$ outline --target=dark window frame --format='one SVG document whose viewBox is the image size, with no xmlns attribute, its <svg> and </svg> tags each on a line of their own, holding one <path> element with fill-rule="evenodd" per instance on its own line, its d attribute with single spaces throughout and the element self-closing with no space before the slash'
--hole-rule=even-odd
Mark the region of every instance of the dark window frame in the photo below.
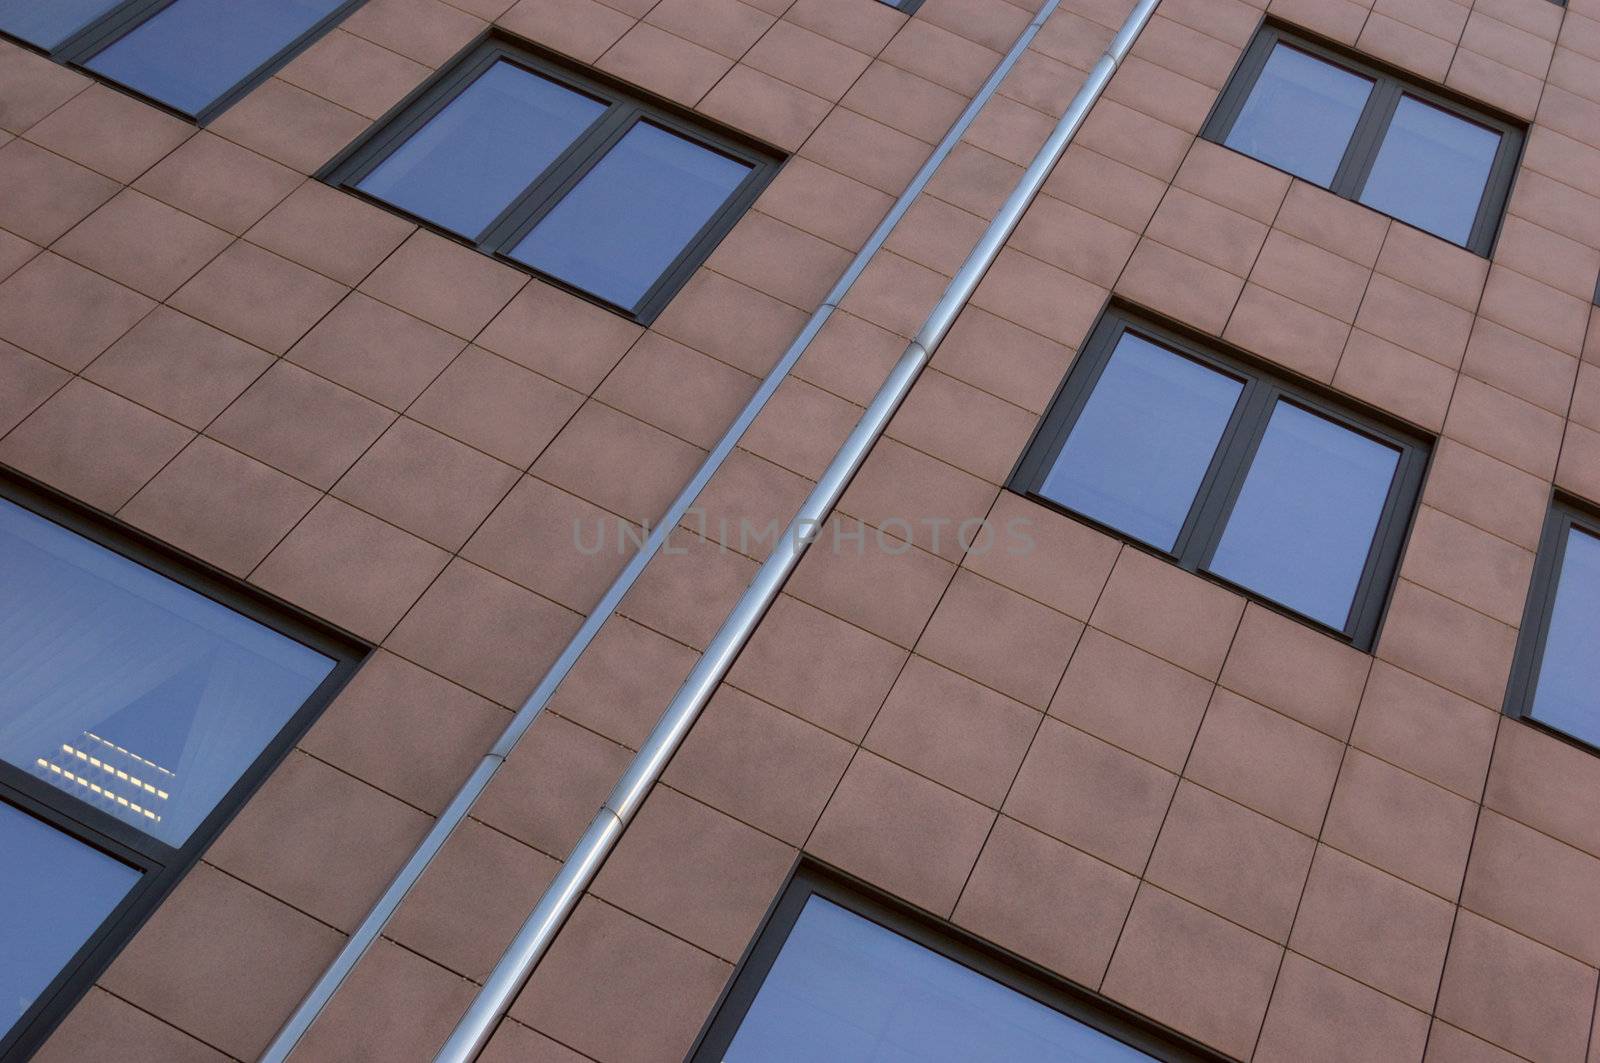
<svg viewBox="0 0 1600 1063">
<path fill-rule="evenodd" d="M 1342 397 L 1291 377 L 1215 340 L 1197 338 L 1178 327 L 1132 309 L 1112 305 L 1099 319 L 1041 418 L 1008 481 L 1006 488 L 1164 559 L 1367 652 L 1374 645 L 1421 496 L 1422 484 L 1431 453 L 1431 441 L 1420 433 Z M 1279 398 L 1400 451 L 1400 458 L 1344 628 L 1334 628 L 1208 569 Z M 1097 385 L 1122 335 L 1128 331 L 1245 384 L 1172 549 L 1163 550 L 1039 493 L 1067 437 Z"/>
<path fill-rule="evenodd" d="M 0 31 L 0 38 L 47 57 L 160 110 L 203 127 L 271 77 L 361 6 L 366 0 L 345 0 L 326 16 L 199 111 L 187 112 L 145 94 L 138 89 L 88 68 L 86 64 L 100 52 L 180 0 L 125 0 L 49 50 Z"/>
<path fill-rule="evenodd" d="M 788 880 L 771 905 L 686 1057 L 687 1063 L 720 1063 L 810 896 L 819 896 L 1073 1019 L 1169 1063 L 1221 1063 L 1225 1059 L 1203 1045 L 1093 991 L 980 938 L 954 924 L 919 909 L 849 875 L 804 856 L 793 866 Z"/>
<path fill-rule="evenodd" d="M 1558 492 L 1552 498 L 1539 542 L 1502 710 L 1505 715 L 1532 725 L 1569 743 L 1600 755 L 1600 743 L 1560 730 L 1532 715 L 1533 699 L 1543 661 L 1570 529 L 1576 528 L 1600 539 L 1600 511 L 1567 494 Z"/>
<path fill-rule="evenodd" d="M 888 0 L 879 0 L 877 1 L 908 16 L 914 15 L 922 4 L 923 0 Z"/>
<path fill-rule="evenodd" d="M 752 205 L 786 160 L 784 153 L 733 130 L 718 126 L 676 105 L 593 70 L 581 68 L 530 43 L 491 30 L 463 50 L 330 161 L 316 175 L 319 180 L 627 318 L 647 327 Z M 748 164 L 752 169 L 719 210 L 702 227 L 634 305 L 624 307 L 509 256 L 520 239 L 561 202 L 637 121 L 654 124 L 712 151 Z M 521 192 L 476 236 L 462 235 L 361 190 L 357 184 L 496 63 L 504 60 L 607 105 L 607 109 L 541 173 L 532 176 Z"/>
<path fill-rule="evenodd" d="M 287 755 L 363 663 L 372 645 L 242 583 L 211 565 L 180 552 L 126 524 L 62 494 L 5 465 L 0 465 L 0 497 L 334 659 L 335 667 L 287 721 L 180 848 L 171 846 L 6 762 L 0 761 L 0 801 L 20 808 L 77 841 L 135 867 L 143 875 L 11 1029 L 0 1028 L 0 1059 L 23 1058 L 38 1048 L 269 775 Z"/>
<path fill-rule="evenodd" d="M 1490 258 L 1508 205 L 1526 134 L 1526 126 L 1513 118 L 1436 86 L 1428 85 L 1399 70 L 1312 35 L 1266 21 L 1247 46 L 1201 130 L 1201 137 L 1270 167 L 1274 164 L 1229 147 L 1225 142 L 1276 46 L 1280 43 L 1373 81 L 1373 88 L 1327 190 L 1404 225 Z M 1448 112 L 1461 120 L 1496 131 L 1502 137 L 1485 183 L 1472 229 L 1464 245 L 1362 203 L 1360 197 L 1402 97 L 1408 95 Z"/>
</svg>

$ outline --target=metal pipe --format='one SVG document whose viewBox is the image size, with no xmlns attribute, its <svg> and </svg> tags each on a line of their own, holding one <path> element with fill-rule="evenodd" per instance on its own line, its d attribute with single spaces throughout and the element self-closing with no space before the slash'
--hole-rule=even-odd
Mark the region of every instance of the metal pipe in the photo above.
<svg viewBox="0 0 1600 1063">
<path fill-rule="evenodd" d="M 437 820 L 341 950 L 261 1056 L 261 1063 L 283 1063 L 377 937 L 508 755 L 512 751 L 661 547 L 808 347 L 939 167 L 951 152 L 1038 31 L 1042 18 L 1033 19 L 946 133 L 822 302 L 650 533 L 646 541 L 621 572 Z M 1044 12 L 1052 11 L 1060 0 L 1048 0 Z"/>
<path fill-rule="evenodd" d="M 579 843 L 522 926 L 437 1057 L 434 1063 L 471 1063 L 481 1051 L 681 743 L 882 433 L 1082 124 L 1161 0 L 1139 0 L 1067 109 L 861 417 L 680 688 Z M 1048 2 L 1017 42 L 1023 48 L 1056 5 Z"/>
</svg>

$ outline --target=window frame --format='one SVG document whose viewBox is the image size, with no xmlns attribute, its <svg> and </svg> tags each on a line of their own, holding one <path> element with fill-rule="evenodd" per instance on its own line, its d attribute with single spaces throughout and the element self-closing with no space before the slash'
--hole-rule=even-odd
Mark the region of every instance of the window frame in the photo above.
<svg viewBox="0 0 1600 1063">
<path fill-rule="evenodd" d="M 180 0 L 125 0 L 64 40 L 53 49 L 45 49 L 0 30 L 0 38 L 42 55 L 158 109 L 203 127 L 271 77 L 361 6 L 366 0 L 344 0 L 327 15 L 233 85 L 204 108 L 191 113 L 149 96 L 138 89 L 88 68 L 86 64 L 102 51 Z"/>
<path fill-rule="evenodd" d="M 1212 340 L 1199 341 L 1176 327 L 1142 313 L 1114 306 L 1100 317 L 1038 423 L 1007 482 L 1007 489 L 1089 525 L 1367 652 L 1374 645 L 1421 496 L 1421 488 L 1431 454 L 1431 441 L 1420 433 L 1342 397 L 1297 380 Z M 1279 398 L 1361 435 L 1399 450 L 1400 456 L 1343 629 L 1336 628 L 1208 570 Z M 1124 333 L 1130 331 L 1244 385 L 1172 548 L 1160 548 L 1039 493 Z"/>
<path fill-rule="evenodd" d="M 1168 1063 L 1221 1063 L 1225 1059 L 1205 1046 L 1091 990 L 993 944 L 948 921 L 917 908 L 835 868 L 803 856 L 792 866 L 789 878 L 772 903 L 702 1027 L 685 1063 L 720 1063 L 810 896 L 819 896 L 1041 1004 Z"/>
<path fill-rule="evenodd" d="M 264 626 L 333 658 L 334 667 L 205 817 L 181 847 L 173 847 L 9 763 L 0 760 L 0 801 L 17 807 L 77 841 L 137 868 L 142 876 L 11 1028 L 0 1028 L 0 1058 L 25 1057 L 39 1047 L 270 774 L 298 742 L 371 653 L 372 645 L 244 584 L 211 565 L 173 549 L 141 531 L 73 499 L 5 465 L 0 465 L 0 497 L 108 550 L 129 559 Z"/>
<path fill-rule="evenodd" d="M 530 43 L 491 30 L 464 49 L 316 173 L 317 179 L 452 240 L 647 327 L 752 205 L 787 159 L 784 153 L 736 131 L 715 125 L 676 105 L 592 70 L 582 69 Z M 709 150 L 750 165 L 750 173 L 632 306 L 623 306 L 510 256 L 517 243 L 570 193 L 637 121 L 657 125 Z M 359 183 L 490 68 L 502 60 L 608 105 L 607 110 L 537 175 L 475 237 L 458 233 L 358 188 Z"/>
<path fill-rule="evenodd" d="M 1532 725 L 1567 742 L 1600 755 L 1600 743 L 1566 732 L 1539 719 L 1532 714 L 1533 700 L 1543 662 L 1570 530 L 1575 528 L 1600 539 L 1600 512 L 1571 496 L 1559 491 L 1553 495 L 1541 534 L 1519 631 L 1502 711 L 1505 715 Z"/>
<path fill-rule="evenodd" d="M 1202 138 L 1287 174 L 1278 166 L 1228 146 L 1225 142 L 1276 46 L 1280 43 L 1373 81 L 1373 87 L 1332 179 L 1325 189 L 1407 226 L 1484 257 L 1491 257 L 1509 201 L 1526 135 L 1525 125 L 1482 104 L 1470 101 L 1324 39 L 1267 20 L 1247 46 L 1202 127 Z M 1361 202 L 1360 198 L 1402 97 L 1408 95 L 1443 110 L 1464 121 L 1498 132 L 1502 137 L 1484 185 L 1473 224 L 1466 242 L 1461 244 Z"/>
</svg>

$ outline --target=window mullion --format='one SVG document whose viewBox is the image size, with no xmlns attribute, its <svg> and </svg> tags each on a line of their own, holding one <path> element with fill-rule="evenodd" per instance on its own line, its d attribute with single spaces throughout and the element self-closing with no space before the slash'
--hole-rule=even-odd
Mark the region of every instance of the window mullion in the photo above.
<svg viewBox="0 0 1600 1063">
<path fill-rule="evenodd" d="M 1403 93 L 1401 85 L 1393 79 L 1379 77 L 1356 128 L 1329 190 L 1348 199 L 1357 200 L 1370 172 Z"/>
<path fill-rule="evenodd" d="M 1209 558 L 1223 530 L 1226 513 L 1248 469 L 1249 460 L 1264 433 L 1278 389 L 1266 381 L 1250 377 L 1199 491 L 1189 517 L 1173 549 L 1174 555 L 1183 568 L 1198 571 Z"/>
<path fill-rule="evenodd" d="M 639 105 L 624 101 L 613 101 L 608 111 L 571 145 L 509 205 L 484 231 L 478 241 L 479 247 L 492 254 L 507 254 L 544 214 L 548 213 L 581 176 L 598 163 L 640 115 Z"/>
<path fill-rule="evenodd" d="M 52 56 L 63 63 L 79 65 L 113 42 L 177 0 L 127 0 L 84 26 L 51 52 Z"/>
</svg>

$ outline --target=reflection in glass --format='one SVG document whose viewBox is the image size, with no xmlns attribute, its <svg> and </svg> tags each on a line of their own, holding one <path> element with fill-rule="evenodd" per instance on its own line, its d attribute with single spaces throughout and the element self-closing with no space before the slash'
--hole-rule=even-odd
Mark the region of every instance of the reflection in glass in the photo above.
<svg viewBox="0 0 1600 1063">
<path fill-rule="evenodd" d="M 0 688 L 0 758 L 170 845 L 180 846 L 335 666 L 330 658 L 12 503 L 0 498 Z"/>
<path fill-rule="evenodd" d="M 1241 382 L 1158 346 L 1133 333 L 1125 331 L 1038 493 L 1134 538 L 1168 551 L 1173 547 L 1243 388 Z"/>
<path fill-rule="evenodd" d="M 468 238 L 475 238 L 607 109 L 605 104 L 503 60 L 494 64 L 357 184 L 362 191 Z"/>
<path fill-rule="evenodd" d="M 1371 80 L 1279 42 L 1271 54 L 1225 140 L 1227 146 L 1320 185 L 1330 185 L 1374 84 Z"/>
<path fill-rule="evenodd" d="M 1399 461 L 1399 451 L 1280 399 L 1273 412 L 1209 567 L 1214 573 L 1332 627 L 1344 628 Z"/>
<path fill-rule="evenodd" d="M 118 4 L 123 0 L 0 0 L 0 30 L 43 49 L 52 49 Z"/>
<path fill-rule="evenodd" d="M 1591 744 L 1600 745 L 1600 661 L 1595 654 L 1600 645 L 1600 538 L 1575 527 L 1568 529 L 1550 624 L 1540 664 L 1531 713 L 1537 720 Z"/>
<path fill-rule="evenodd" d="M 750 173 L 750 165 L 716 152 L 656 126 L 639 121 L 511 251 L 514 258 L 619 306 L 633 307 Z"/>
<path fill-rule="evenodd" d="M 1362 192 L 1360 202 L 1463 246 L 1468 240 L 1500 141 L 1500 133 L 1405 95 L 1401 99 Z"/>
<path fill-rule="evenodd" d="M 24 1013 L 131 889 L 141 874 L 136 869 L 67 836 L 49 824 L 0 801 L 0 944 L 0 1036 Z"/>
<path fill-rule="evenodd" d="M 189 115 L 202 111 L 334 11 L 343 0 L 177 0 L 90 59 L 86 67 Z"/>
<path fill-rule="evenodd" d="M 806 903 L 723 1058 L 729 1063 L 903 1063 L 968 1063 L 977 1059 L 1012 1063 L 1107 1063 L 1149 1059 L 1144 1053 L 888 929 L 814 895 Z"/>
</svg>

